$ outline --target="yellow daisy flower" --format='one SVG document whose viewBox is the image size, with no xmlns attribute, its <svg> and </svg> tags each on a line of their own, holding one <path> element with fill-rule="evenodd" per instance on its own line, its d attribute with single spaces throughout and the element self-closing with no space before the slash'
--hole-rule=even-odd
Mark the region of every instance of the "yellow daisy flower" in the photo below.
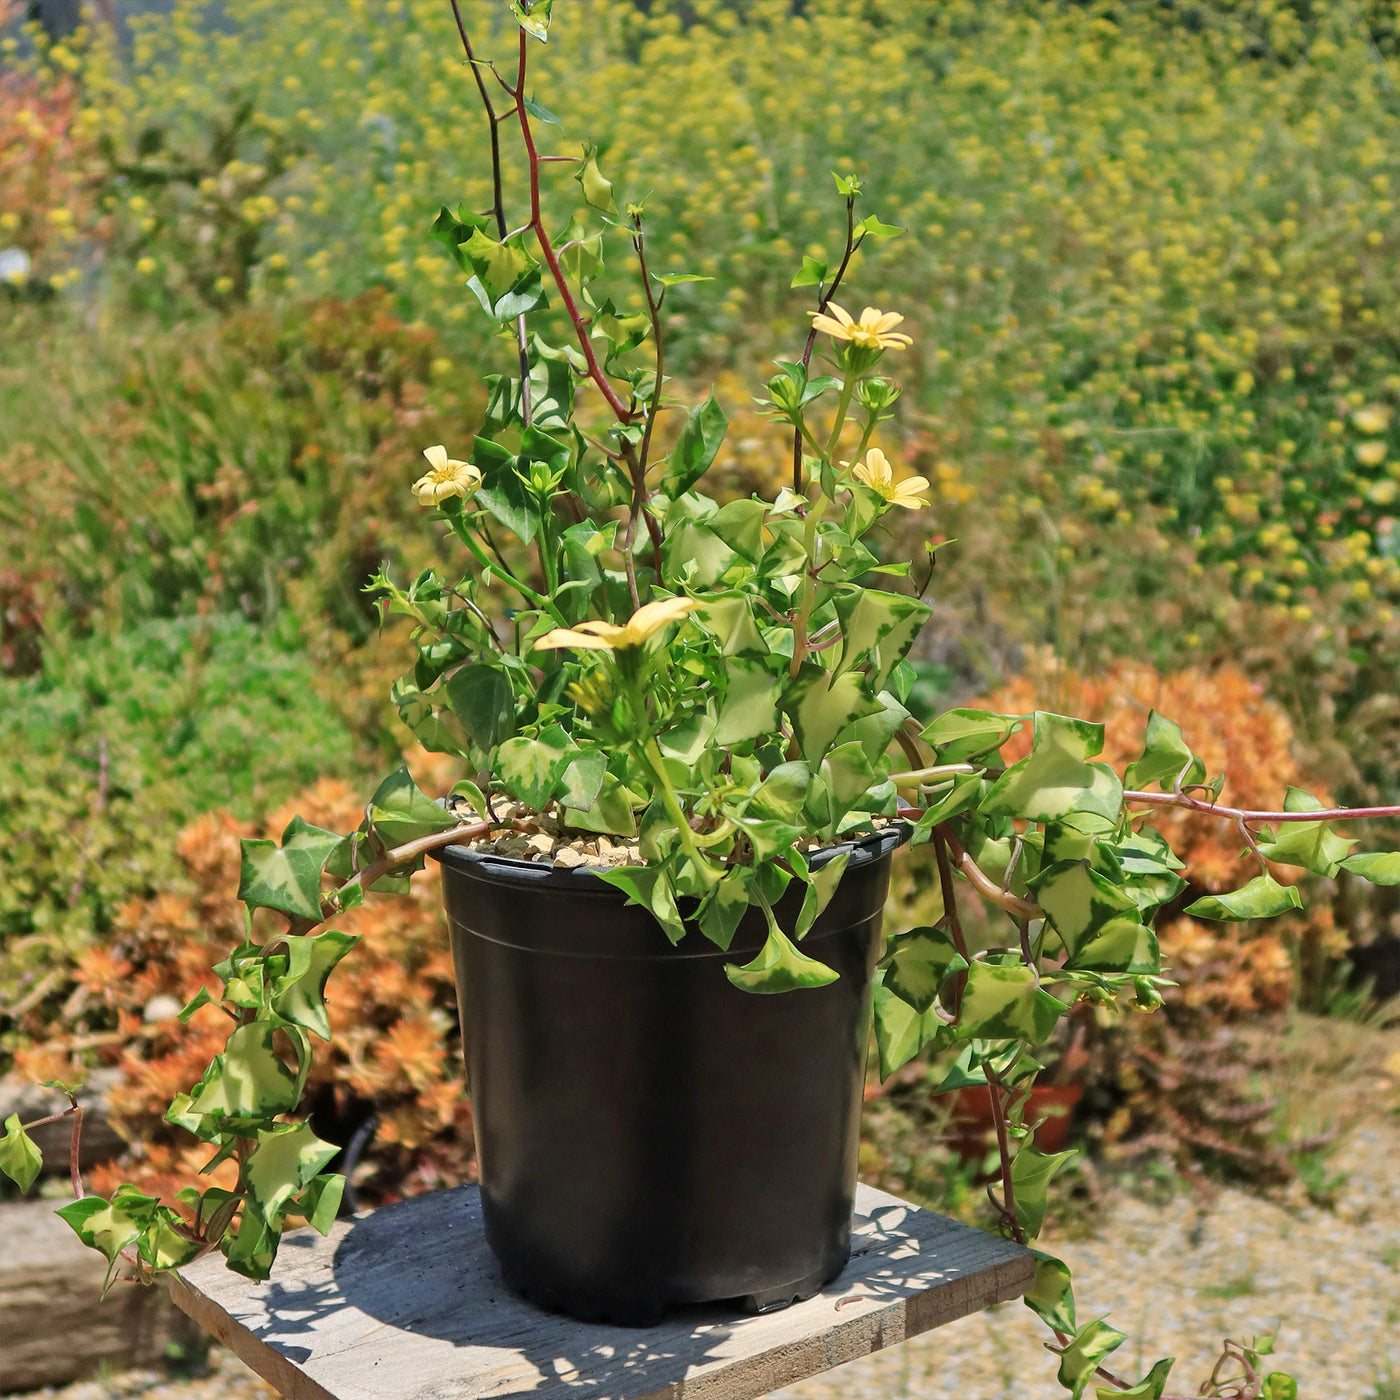
<svg viewBox="0 0 1400 1400">
<path fill-rule="evenodd" d="M 558 628 L 552 630 L 533 643 L 534 649 L 618 650 L 638 646 L 668 624 L 700 608 L 701 604 L 691 598 L 674 597 L 645 604 L 622 627 L 599 620 L 590 620 L 580 623 L 576 629 Z"/>
<path fill-rule="evenodd" d="M 1376 466 L 1385 460 L 1387 451 L 1385 441 L 1374 439 L 1358 444 L 1354 449 L 1356 457 L 1364 466 Z"/>
<path fill-rule="evenodd" d="M 814 329 L 831 335 L 836 340 L 850 342 L 857 346 L 870 349 L 902 348 L 912 344 L 912 337 L 894 330 L 905 318 L 900 314 L 867 307 L 862 311 L 858 321 L 853 319 L 847 311 L 834 302 L 828 304 L 829 315 L 817 312 L 811 313 Z"/>
<path fill-rule="evenodd" d="M 880 449 L 869 449 L 864 461 L 854 466 L 851 473 L 856 479 L 880 495 L 886 502 L 908 509 L 918 509 L 927 504 L 924 494 L 931 484 L 924 476 L 916 476 L 895 484 L 893 469 L 886 456 Z"/>
<path fill-rule="evenodd" d="M 424 450 L 423 454 L 432 469 L 412 485 L 412 490 L 419 503 L 426 506 L 434 506 L 453 496 L 467 498 L 481 485 L 482 477 L 479 469 L 470 463 L 448 458 L 444 445 L 435 445 Z"/>
</svg>

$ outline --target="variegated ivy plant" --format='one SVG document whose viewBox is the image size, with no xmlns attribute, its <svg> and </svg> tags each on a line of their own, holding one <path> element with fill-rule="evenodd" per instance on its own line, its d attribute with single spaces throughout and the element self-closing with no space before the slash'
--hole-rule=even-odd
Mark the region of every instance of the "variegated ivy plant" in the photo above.
<svg viewBox="0 0 1400 1400">
<path fill-rule="evenodd" d="M 1298 790 L 1274 813 L 1228 809 L 1174 723 L 1154 713 L 1125 781 L 1101 761 L 1102 727 L 1056 714 L 911 713 L 909 650 L 928 614 L 905 561 L 888 558 L 887 514 L 921 507 L 927 482 L 898 479 L 875 438 L 899 396 L 884 363 L 908 344 L 898 315 L 869 308 L 854 318 L 835 299 L 858 247 L 899 231 L 857 211 L 857 180 L 837 177 L 846 216 L 844 254 L 835 268 L 806 256 L 792 285 L 816 289 L 807 343 L 766 384 L 765 411 L 792 429 L 791 484 L 774 499 L 720 499 L 703 488 L 726 431 L 726 415 L 712 396 L 680 413 L 665 372 L 665 304 L 685 278 L 650 271 L 644 207 L 617 204 L 592 147 L 542 156 L 536 134 L 557 120 L 526 93 L 530 44 L 549 35 L 549 0 L 514 0 L 519 33 L 512 77 L 478 58 L 453 4 L 468 67 L 488 116 L 496 200 L 488 213 L 442 210 L 432 228 L 508 349 L 512 370 L 492 377 L 483 426 L 460 460 L 434 445 L 414 493 L 462 546 L 463 573 L 375 582 L 387 609 L 413 619 L 418 656 L 391 699 L 425 748 L 460 756 L 469 775 L 455 790 L 471 810 L 430 800 L 401 769 L 373 793 L 357 832 L 333 833 L 294 819 L 278 842 L 246 840 L 240 890 L 247 934 L 183 1013 L 227 1016 L 230 1036 L 198 1085 L 175 1099 L 168 1117 L 238 1169 L 234 1187 L 192 1186 L 168 1203 L 123 1186 L 108 1199 L 83 1194 L 60 1211 L 84 1241 L 144 1279 L 218 1248 L 246 1276 L 267 1277 L 289 1218 L 326 1230 L 338 1210 L 344 1179 L 325 1170 L 337 1150 L 297 1116 L 315 1039 L 329 1038 L 326 981 L 356 942 L 333 924 L 368 895 L 402 891 L 430 849 L 499 835 L 504 797 L 573 830 L 635 841 L 643 861 L 599 873 L 656 916 L 659 938 L 706 938 L 726 948 L 744 911 L 762 909 L 770 932 L 759 955 L 726 971 L 742 992 L 800 995 L 837 977 L 800 945 L 845 869 L 841 856 L 812 871 L 803 853 L 901 819 L 936 855 L 944 911 L 936 925 L 891 935 L 874 990 L 881 1073 L 932 1050 L 954 1060 L 942 1088 L 986 1087 L 1002 1154 L 997 1210 L 1009 1236 L 1033 1242 L 1045 1218 L 1048 1183 L 1068 1155 L 1039 1153 L 1022 1118 L 1042 1047 L 1075 1002 L 1158 1006 L 1164 980 L 1152 915 L 1183 889 L 1182 864 L 1144 818 L 1168 805 L 1233 821 L 1260 872 L 1238 891 L 1191 905 L 1195 917 L 1257 920 L 1299 905 L 1297 889 L 1274 880 L 1270 862 L 1400 884 L 1400 854 L 1354 854 L 1333 821 L 1398 811 L 1327 810 Z M 1103 1319 L 1078 1320 L 1066 1266 L 1043 1253 L 1028 1304 L 1052 1327 L 1069 1391 L 1161 1398 L 1171 1361 L 1132 1383 L 1102 1364 L 1124 1338 Z M 1293 1383 L 1281 1373 L 1262 1374 L 1266 1343 L 1230 1344 L 1206 1394 L 1285 1397 Z M 542 178 L 560 168 L 576 177 L 595 219 L 552 231 L 543 216 Z M 528 220 L 513 233 L 504 196 L 498 136 L 516 131 L 528 171 Z M 628 244 L 646 309 L 631 315 L 606 292 L 605 251 Z M 27 1190 L 39 1170 L 39 1153 L 14 1117 L 0 1139 L 0 1168 Z M 958 900 L 982 900 L 1004 929 L 1001 941 L 975 951 L 964 936 Z M 795 927 L 780 929 L 772 909 L 793 880 L 807 887 Z M 1001 746 L 1028 725 L 1031 753 L 1008 768 Z"/>
</svg>

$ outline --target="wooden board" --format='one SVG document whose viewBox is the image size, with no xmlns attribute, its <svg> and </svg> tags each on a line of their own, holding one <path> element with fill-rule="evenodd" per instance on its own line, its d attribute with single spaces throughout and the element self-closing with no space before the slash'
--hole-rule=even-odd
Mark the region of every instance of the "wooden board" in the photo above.
<svg viewBox="0 0 1400 1400">
<path fill-rule="evenodd" d="M 839 1278 L 818 1296 L 785 1310 L 757 1317 L 713 1307 L 679 1311 L 660 1325 L 645 1330 L 586 1324 L 538 1310 L 505 1291 L 484 1238 L 476 1187 L 437 1192 L 336 1224 L 327 1240 L 305 1229 L 286 1236 L 271 1280 L 257 1285 L 227 1271 L 218 1255 L 198 1261 L 173 1282 L 174 1301 L 290 1400 L 498 1400 L 528 1393 L 535 1400 L 652 1400 L 748 1400 L 1025 1292 L 1033 1279 L 1033 1255 L 1021 1247 L 862 1186 L 858 1191 L 852 1260 Z"/>
<path fill-rule="evenodd" d="M 50 1387 L 93 1375 L 102 1369 L 115 1370 L 160 1363 L 172 1342 L 188 1347 L 198 1339 L 198 1330 L 169 1303 L 165 1290 L 118 1283 L 104 1302 L 98 1302 L 107 1264 L 100 1255 L 82 1245 L 69 1226 L 54 1214 L 55 1200 L 0 1203 L 0 1393 Z"/>
</svg>

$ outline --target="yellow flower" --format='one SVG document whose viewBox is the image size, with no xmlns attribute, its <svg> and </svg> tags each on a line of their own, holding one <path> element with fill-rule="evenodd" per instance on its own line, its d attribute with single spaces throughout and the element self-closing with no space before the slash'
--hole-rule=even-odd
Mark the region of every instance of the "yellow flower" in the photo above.
<svg viewBox="0 0 1400 1400">
<path fill-rule="evenodd" d="M 836 340 L 847 341 L 864 348 L 876 349 L 901 348 L 912 344 L 912 338 L 893 329 L 905 319 L 901 314 L 865 307 L 857 322 L 840 306 L 833 302 L 828 304 L 828 310 L 834 314 L 811 313 L 813 326 L 816 330 L 830 334 Z"/>
<path fill-rule="evenodd" d="M 855 478 L 877 493 L 887 502 L 909 509 L 918 509 L 927 504 L 923 494 L 929 487 L 929 481 L 924 476 L 916 476 L 895 484 L 893 477 L 893 469 L 882 450 L 875 448 L 868 452 L 864 461 L 854 466 L 852 473 Z"/>
<path fill-rule="evenodd" d="M 481 484 L 482 478 L 479 470 L 473 464 L 448 458 L 444 445 L 435 445 L 424 450 L 423 454 L 432 469 L 412 485 L 412 490 L 419 503 L 426 506 L 436 505 L 453 496 L 468 498 Z"/>
<path fill-rule="evenodd" d="M 1390 418 L 1390 410 L 1384 406 L 1370 405 L 1355 411 L 1352 415 L 1352 421 L 1360 431 L 1369 435 L 1377 435 L 1384 432 L 1388 426 Z"/>
<path fill-rule="evenodd" d="M 1377 466 L 1386 459 L 1386 445 L 1384 441 L 1377 439 L 1373 439 L 1357 445 L 1354 449 L 1357 460 L 1366 466 Z"/>
<path fill-rule="evenodd" d="M 678 596 L 648 603 L 635 612 L 625 625 L 620 626 L 599 620 L 581 622 L 576 629 L 558 628 L 551 630 L 533 644 L 535 649 L 616 650 L 638 646 L 668 624 L 700 608 L 701 604 L 692 599 Z"/>
</svg>

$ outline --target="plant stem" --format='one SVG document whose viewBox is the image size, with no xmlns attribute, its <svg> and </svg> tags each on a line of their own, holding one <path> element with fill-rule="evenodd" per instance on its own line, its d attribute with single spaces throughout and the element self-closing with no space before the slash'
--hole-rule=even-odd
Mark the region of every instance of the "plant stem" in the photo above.
<svg viewBox="0 0 1400 1400">
<path fill-rule="evenodd" d="M 955 948 L 965 962 L 970 962 L 966 943 L 957 908 L 956 895 L 950 866 L 947 840 L 940 828 L 935 828 L 933 839 L 938 868 L 942 900 L 951 938 Z M 954 1014 L 959 1017 L 968 974 L 964 970 L 956 975 L 954 989 Z"/>
<path fill-rule="evenodd" d="M 1016 1212 L 1012 1174 L 1012 1159 L 1010 1151 L 1001 1082 L 989 1066 L 984 1066 L 992 1113 L 998 1143 L 1003 1197 L 1003 1216 L 1010 1229 L 1016 1243 L 1025 1246 L 1027 1241 Z"/>
<path fill-rule="evenodd" d="M 847 416 L 857 379 L 855 372 L 848 372 L 843 384 L 835 415 L 824 452 L 824 456 L 827 461 L 832 461 L 839 442 L 839 438 Z"/>
<path fill-rule="evenodd" d="M 620 422 L 631 422 L 634 416 L 614 390 L 598 361 L 589 336 L 588 325 L 579 310 L 544 226 L 541 204 L 539 171 L 540 159 L 535 145 L 523 99 L 528 56 L 526 32 L 522 28 L 519 35 L 519 51 L 516 88 L 516 111 L 528 160 L 531 209 L 530 224 L 574 330 L 587 364 L 589 374 Z"/>
<path fill-rule="evenodd" d="M 1155 793 L 1140 791 L 1124 791 L 1123 801 L 1148 805 L 1173 807 L 1199 812 L 1237 822 L 1266 823 L 1305 822 L 1335 820 L 1353 820 L 1400 817 L 1400 806 L 1386 806 L 1366 808 L 1337 808 L 1295 812 L 1239 809 L 1201 801 L 1182 793 Z"/>
<path fill-rule="evenodd" d="M 500 120 L 492 102 L 473 51 L 457 0 L 450 0 L 457 29 L 488 118 L 493 186 L 493 207 L 500 241 L 504 242 L 507 236 L 507 225 L 504 212 L 502 171 L 499 136 Z M 522 419 L 525 426 L 529 426 L 532 420 L 529 374 L 530 368 L 525 314 L 521 313 L 516 320 L 516 335 L 520 369 Z"/>
<path fill-rule="evenodd" d="M 834 277 L 819 299 L 817 314 L 825 314 L 841 283 L 853 253 L 863 240 L 854 237 L 854 196 L 847 195 L 846 204 L 847 226 L 845 248 L 842 260 Z M 802 429 L 800 425 L 794 432 L 793 451 L 793 472 L 792 489 L 800 495 L 802 488 Z M 814 326 L 809 329 L 801 360 L 804 370 L 809 369 L 817 332 Z"/>
<path fill-rule="evenodd" d="M 805 519 L 804 548 L 807 565 L 803 578 L 802 598 L 796 616 L 793 620 L 794 638 L 793 651 L 789 671 L 790 677 L 796 677 L 809 651 L 808 632 L 811 615 L 815 607 L 817 578 L 814 567 L 816 550 L 819 542 L 818 526 L 825 511 L 827 500 L 820 490 Z"/>
</svg>

